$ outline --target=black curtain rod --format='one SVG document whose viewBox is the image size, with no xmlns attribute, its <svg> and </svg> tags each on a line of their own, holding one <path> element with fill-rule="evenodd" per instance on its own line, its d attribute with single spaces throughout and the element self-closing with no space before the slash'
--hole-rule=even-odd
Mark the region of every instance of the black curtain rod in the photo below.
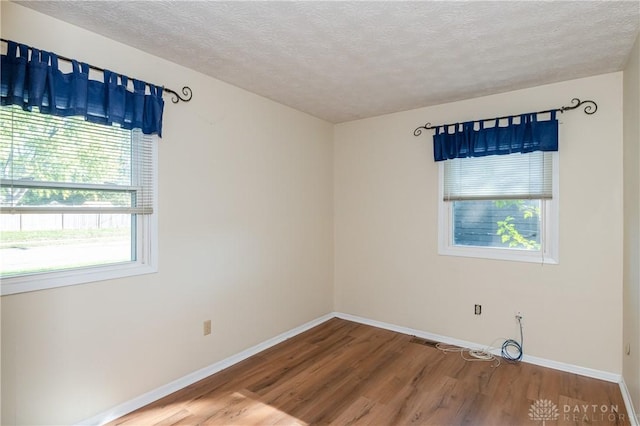
<svg viewBox="0 0 640 426">
<path fill-rule="evenodd" d="M 173 103 L 177 103 L 181 101 L 185 102 L 189 102 L 192 98 L 192 91 L 190 87 L 184 86 L 181 91 L 182 96 L 175 91 L 169 88 L 163 87 L 163 91 L 170 93 L 172 97 L 171 100 Z M 88 64 L 89 68 L 99 72 L 104 72 L 105 69 L 92 65 Z M 56 54 L 57 58 L 71 63 L 73 61 L 70 58 Z M 7 43 L 9 40 L 0 37 L 0 41 Z M 126 76 L 127 78 L 131 79 L 130 77 Z M 122 73 L 118 75 L 123 75 Z M 28 48 L 31 49 L 31 47 Z"/>
<path fill-rule="evenodd" d="M 585 104 L 584 111 L 586 114 L 591 115 L 597 111 L 597 104 L 591 100 L 586 100 L 582 101 L 577 98 L 573 98 L 571 103 L 576 105 L 564 106 L 559 108 L 536 112 L 535 114 L 541 114 L 554 112 L 554 111 L 562 113 L 571 110 L 575 109 Z M 423 129 L 428 130 L 460 124 L 461 123 L 454 123 L 439 125 L 433 125 L 428 123 L 419 127 L 414 130 L 414 136 L 420 136 Z M 488 121 L 504 119 L 512 117 L 513 116 L 501 116 L 503 117 L 499 117 L 477 120 L 474 121 Z"/>
</svg>

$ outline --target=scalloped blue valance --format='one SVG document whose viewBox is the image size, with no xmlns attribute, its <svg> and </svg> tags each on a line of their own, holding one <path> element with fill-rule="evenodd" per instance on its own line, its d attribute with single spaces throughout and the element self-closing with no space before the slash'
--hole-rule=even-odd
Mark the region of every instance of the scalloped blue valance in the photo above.
<svg viewBox="0 0 640 426">
<path fill-rule="evenodd" d="M 514 153 L 526 153 L 536 151 L 558 151 L 558 123 L 555 110 L 550 112 L 550 120 L 538 121 L 538 113 L 530 113 L 507 117 L 508 126 L 499 126 L 501 119 L 496 119 L 493 126 L 485 128 L 485 122 L 493 120 L 482 120 L 449 125 L 437 126 L 433 137 L 435 161 L 440 161 L 457 158 L 476 157 L 495 155 L 504 155 Z M 517 117 L 517 122 L 513 121 Z"/>
<path fill-rule="evenodd" d="M 7 41 L 7 54 L 0 57 L 0 105 L 17 105 L 28 111 L 37 106 L 40 113 L 62 116 L 80 116 L 90 122 L 106 125 L 117 124 L 126 129 L 141 129 L 144 134 L 158 134 L 161 138 L 164 102 L 162 98 L 163 88 L 135 79 L 131 79 L 131 91 L 128 77 L 104 70 L 103 81 L 89 80 L 89 65 L 71 59 L 72 69 L 71 73 L 62 73 L 58 68 L 58 55 L 11 41 Z"/>
</svg>

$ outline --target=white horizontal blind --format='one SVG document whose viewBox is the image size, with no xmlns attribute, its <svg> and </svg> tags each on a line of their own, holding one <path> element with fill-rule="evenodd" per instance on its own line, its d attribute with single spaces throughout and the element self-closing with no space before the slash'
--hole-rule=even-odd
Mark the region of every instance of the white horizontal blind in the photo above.
<svg viewBox="0 0 640 426">
<path fill-rule="evenodd" d="M 15 106 L 1 106 L 0 111 L 0 161 L 1 171 L 0 205 L 3 213 L 93 213 L 97 212 L 114 213 L 153 214 L 153 137 L 144 135 L 138 130 L 131 130 L 91 123 L 77 117 L 60 117 L 25 111 Z"/>
<path fill-rule="evenodd" d="M 444 161 L 444 180 L 443 195 L 445 201 L 468 200 L 532 199 L 552 199 L 552 152 L 537 151 L 524 154 L 518 153 L 494 156 L 462 158 Z"/>
</svg>

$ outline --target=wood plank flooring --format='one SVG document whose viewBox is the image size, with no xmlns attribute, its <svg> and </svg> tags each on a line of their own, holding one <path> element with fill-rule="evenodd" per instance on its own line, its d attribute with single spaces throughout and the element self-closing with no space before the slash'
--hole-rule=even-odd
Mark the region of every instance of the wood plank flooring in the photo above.
<svg viewBox="0 0 640 426">
<path fill-rule="evenodd" d="M 444 353 L 433 347 L 413 342 L 410 336 L 334 318 L 310 330 L 110 423 L 110 425 L 349 425 L 582 425 L 630 425 L 621 394 L 617 384 L 523 363 L 514 364 L 503 362 L 495 369 L 490 362 L 466 362 L 456 353 Z M 531 412 L 532 405 L 540 409 L 536 414 Z M 543 399 L 554 405 L 541 406 Z"/>
</svg>

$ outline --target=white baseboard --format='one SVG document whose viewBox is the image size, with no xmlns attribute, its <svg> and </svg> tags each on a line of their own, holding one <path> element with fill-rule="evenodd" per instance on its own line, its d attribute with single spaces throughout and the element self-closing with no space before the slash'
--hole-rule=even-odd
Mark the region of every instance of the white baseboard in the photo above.
<svg viewBox="0 0 640 426">
<path fill-rule="evenodd" d="M 635 411 L 634 408 L 631 396 L 624 380 L 624 378 L 622 378 L 619 383 L 620 388 L 622 395 L 627 411 L 631 425 L 632 426 L 639 426 L 638 412 Z"/>
<path fill-rule="evenodd" d="M 203 368 L 128 401 L 90 418 L 76 424 L 79 425 L 88 426 L 98 425 L 102 425 L 125 415 L 170 394 L 218 372 L 242 361 L 273 346 L 325 322 L 336 316 L 332 313 L 329 313 L 286 332 L 265 341 L 232 356 Z"/>
<path fill-rule="evenodd" d="M 552 360 L 528 355 L 524 354 L 522 361 L 524 362 L 554 369 L 561 371 L 568 372 L 584 376 L 598 379 L 614 383 L 618 383 L 622 380 L 622 376 L 619 374 L 575 365 Z"/>
<path fill-rule="evenodd" d="M 485 349 L 486 345 L 479 344 L 441 335 L 339 312 L 332 312 L 272 338 L 232 356 L 189 374 L 172 382 L 144 394 L 84 421 L 77 423 L 77 425 L 102 425 L 118 418 L 233 365 L 288 339 L 310 329 L 335 317 L 359 323 L 448 344 L 473 349 Z M 525 355 L 522 361 L 528 363 L 616 383 L 619 383 L 625 404 L 632 426 L 640 426 L 627 388 L 621 375 L 608 372 L 574 365 L 533 356 Z M 500 349 L 491 351 L 496 355 L 500 355 Z"/>
</svg>

